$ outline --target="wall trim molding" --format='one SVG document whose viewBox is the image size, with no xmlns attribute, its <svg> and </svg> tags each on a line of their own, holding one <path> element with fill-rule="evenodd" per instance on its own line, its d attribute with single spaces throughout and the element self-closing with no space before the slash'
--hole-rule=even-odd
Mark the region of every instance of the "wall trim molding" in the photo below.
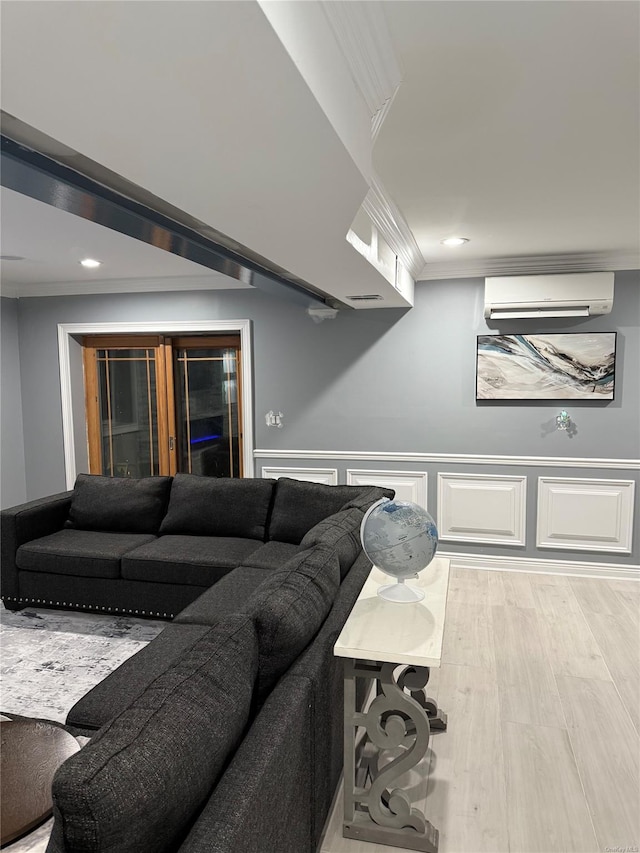
<svg viewBox="0 0 640 853">
<path fill-rule="evenodd" d="M 294 467 L 272 466 L 264 466 L 261 470 L 261 477 L 269 479 L 278 479 L 282 477 L 293 479 L 300 479 L 330 485 L 338 485 L 338 472 L 336 468 L 314 468 Z"/>
<path fill-rule="evenodd" d="M 465 261 L 458 260 L 427 263 L 417 277 L 417 281 L 424 281 L 454 278 L 575 272 L 611 270 L 631 270 L 638 269 L 640 265 L 640 256 L 636 253 L 608 252 L 598 253 L 575 253 L 575 254 L 476 259 Z"/>
<path fill-rule="evenodd" d="M 396 499 L 412 501 L 427 510 L 428 490 L 428 472 L 382 470 L 360 469 L 346 469 L 346 485 L 377 485 L 396 490 Z"/>
<path fill-rule="evenodd" d="M 230 320 L 211 319 L 207 320 L 182 321 L 63 323 L 58 324 L 58 342 L 65 472 L 67 488 L 72 490 L 77 475 L 75 457 L 76 437 L 74 431 L 71 374 L 72 370 L 70 341 L 74 336 L 94 334 L 130 334 L 141 333 L 164 334 L 202 332 L 232 332 L 240 334 L 241 342 L 243 438 L 243 468 L 245 477 L 254 477 L 253 420 L 253 384 L 251 338 L 251 323 L 250 319 Z"/>
<path fill-rule="evenodd" d="M 551 560 L 527 557 L 495 556 L 449 552 L 439 548 L 437 555 L 451 560 L 450 568 L 535 573 L 624 580 L 640 582 L 640 565 L 629 565 L 567 560 Z"/>
<path fill-rule="evenodd" d="M 332 461 L 361 462 L 391 462 L 480 465 L 497 466 L 548 467 L 625 470 L 640 470 L 640 459 L 590 458 L 565 457 L 520 456 L 462 454 L 353 451 L 271 449 L 258 448 L 254 452 L 254 458 L 261 458 Z"/>
<path fill-rule="evenodd" d="M 321 6 L 349 69 L 353 80 L 363 98 L 372 119 L 372 139 L 376 136 L 402 79 L 402 75 L 384 13 L 376 4 L 359 4 L 323 2 Z"/>
<path fill-rule="evenodd" d="M 371 177 L 370 188 L 363 202 L 362 207 L 380 233 L 398 257 L 413 279 L 424 269 L 425 261 L 415 238 L 404 216 L 389 196 L 377 175 L 372 173 Z"/>
<path fill-rule="evenodd" d="M 635 482 L 628 479 L 556 477 L 546 475 L 538 477 L 537 492 L 537 515 L 536 548 L 540 549 L 549 548 L 563 550 L 628 554 L 632 552 Z"/>
<path fill-rule="evenodd" d="M 441 542 L 467 542 L 506 545 L 513 547 L 526 547 L 526 506 L 527 476 L 520 474 L 484 474 L 437 472 L 437 526 Z"/>
<path fill-rule="evenodd" d="M 146 277 L 134 279 L 96 279 L 85 281 L 79 281 L 3 285 L 3 295 L 12 298 L 26 298 L 71 295 L 80 295 L 114 293 L 182 291 L 255 289 L 249 284 L 212 271 L 207 275 L 159 277 Z"/>
<path fill-rule="evenodd" d="M 402 73 L 383 11 L 376 3 L 363 4 L 323 2 L 321 5 L 337 44 L 345 60 L 356 87 L 362 96 L 371 117 L 371 136 L 374 143 L 402 82 Z M 361 206 L 414 280 L 425 267 L 425 260 L 404 216 L 383 187 L 377 175 L 372 171 L 370 179 L 370 189 Z"/>
</svg>

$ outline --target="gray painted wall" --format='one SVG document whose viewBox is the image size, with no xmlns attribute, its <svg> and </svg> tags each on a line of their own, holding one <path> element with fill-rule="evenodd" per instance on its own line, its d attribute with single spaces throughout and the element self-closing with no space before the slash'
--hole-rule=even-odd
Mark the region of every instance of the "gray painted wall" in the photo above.
<svg viewBox="0 0 640 853">
<path fill-rule="evenodd" d="M 532 321 L 514 321 L 500 326 L 500 332 L 618 331 L 618 353 L 615 401 L 607 402 L 475 404 L 475 360 L 476 334 L 491 330 L 483 319 L 483 279 L 452 280 L 423 283 L 416 287 L 416 307 L 409 312 L 391 310 L 343 311 L 336 320 L 315 324 L 300 306 L 252 290 L 21 299 L 18 307 L 26 464 L 27 497 L 33 498 L 65 489 L 56 324 L 77 322 L 248 319 L 253 320 L 255 447 L 274 451 L 255 463 L 258 476 L 263 464 L 326 466 L 331 462 L 283 462 L 278 451 L 299 450 L 441 453 L 567 458 L 567 467 L 505 467 L 492 473 L 522 473 L 528 475 L 528 543 L 535 542 L 535 488 L 538 475 L 638 479 L 638 471 L 571 468 L 571 459 L 638 458 L 640 454 L 640 279 L 637 272 L 617 273 L 614 309 L 610 315 L 585 320 L 547 321 L 543 327 Z M 640 538 L 636 533 L 632 555 L 538 551 L 530 544 L 524 549 L 459 545 L 455 551 L 636 564 Z M 564 404 L 578 427 L 574 438 L 550 428 Z M 271 409 L 284 412 L 284 429 L 267 429 L 263 415 Z M 429 507 L 434 507 L 437 467 L 429 462 Z M 389 465 L 364 463 L 358 467 L 405 470 L 408 466 L 395 462 Z M 493 469 L 474 464 L 465 469 L 471 473 L 491 473 Z M 337 460 L 341 483 L 349 465 Z M 447 471 L 465 470 L 464 465 L 446 463 Z"/>
<path fill-rule="evenodd" d="M 639 402 L 640 292 L 638 272 L 617 274 L 615 306 L 611 315 L 583 320 L 548 320 L 543 328 L 532 321 L 513 321 L 500 327 L 500 332 L 618 331 L 618 361 L 616 399 L 610 402 L 542 403 L 475 403 L 476 335 L 490 330 L 483 317 L 483 279 L 430 282 L 417 285 L 415 308 L 409 312 L 367 311 L 339 315 L 337 319 L 314 327 L 293 317 L 272 318 L 272 337 L 268 342 L 256 322 L 257 360 L 263 350 L 270 363 L 263 382 L 257 381 L 258 412 L 272 408 L 285 414 L 285 429 L 267 431 L 258 423 L 257 447 L 590 457 L 636 458 L 640 455 Z M 548 428 L 565 405 L 578 427 L 574 438 Z"/>
<path fill-rule="evenodd" d="M 315 324 L 301 307 L 254 291 L 236 291 L 39 298 L 19 300 L 19 317 L 27 492 L 32 497 L 64 488 L 61 415 L 57 350 L 57 323 L 66 322 L 252 318 L 255 373 L 255 442 L 257 448 L 426 452 L 597 458 L 637 458 L 640 454 L 640 285 L 637 271 L 616 274 L 615 304 L 611 315 L 574 321 L 511 321 L 499 331 L 618 331 L 616 399 L 610 402 L 577 401 L 566 406 L 578 429 L 574 437 L 548 429 L 562 404 L 533 402 L 476 404 L 475 397 L 475 337 L 488 329 L 483 317 L 483 279 L 426 282 L 416 286 L 416 308 L 407 312 L 392 310 L 344 311 L 334 320 Z M 267 429 L 263 415 L 271 409 L 284 412 L 284 429 Z"/>
<path fill-rule="evenodd" d="M 18 342 L 18 300 L 1 297 L 0 302 L 1 336 L 0 371 L 0 506 L 4 508 L 21 503 L 26 499 L 26 484 L 19 355 Z"/>
</svg>

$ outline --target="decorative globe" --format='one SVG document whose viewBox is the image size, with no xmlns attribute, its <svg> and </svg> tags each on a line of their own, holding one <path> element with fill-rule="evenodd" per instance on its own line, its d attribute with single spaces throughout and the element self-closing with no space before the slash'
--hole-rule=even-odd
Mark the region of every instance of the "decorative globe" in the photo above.
<svg viewBox="0 0 640 853">
<path fill-rule="evenodd" d="M 427 511 L 415 503 L 384 498 L 372 506 L 364 516 L 361 526 L 361 538 L 364 551 L 371 562 L 385 573 L 397 579 L 396 583 L 379 587 L 378 593 L 382 598 L 402 602 L 416 601 L 424 598 L 424 592 L 417 588 L 404 585 L 405 580 L 414 577 L 432 561 L 435 555 L 438 542 L 438 532 L 434 521 Z"/>
</svg>

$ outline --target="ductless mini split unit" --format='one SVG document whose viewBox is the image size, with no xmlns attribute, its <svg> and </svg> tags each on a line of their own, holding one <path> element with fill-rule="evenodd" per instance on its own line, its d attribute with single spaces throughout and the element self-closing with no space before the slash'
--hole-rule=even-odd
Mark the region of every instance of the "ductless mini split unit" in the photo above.
<svg viewBox="0 0 640 853">
<path fill-rule="evenodd" d="M 583 273 L 494 277 L 485 277 L 485 299 L 484 316 L 488 319 L 535 319 L 542 318 L 583 317 L 611 313 L 614 295 L 614 272 L 589 272 Z"/>
</svg>

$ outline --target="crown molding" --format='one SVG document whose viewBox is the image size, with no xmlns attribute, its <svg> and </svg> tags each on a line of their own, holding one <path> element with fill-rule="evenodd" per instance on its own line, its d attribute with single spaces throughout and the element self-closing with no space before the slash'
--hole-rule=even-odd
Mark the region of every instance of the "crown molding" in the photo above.
<svg viewBox="0 0 640 853">
<path fill-rule="evenodd" d="M 371 116 L 372 144 L 375 139 L 389 111 L 402 80 L 402 74 L 381 3 L 339 3 L 330 1 L 320 3 L 338 45 L 344 57 L 355 85 L 360 92 Z M 372 172 L 369 191 L 362 206 L 378 231 L 398 257 L 413 279 L 424 269 L 425 260 L 405 219 L 382 185 L 378 177 Z"/>
<path fill-rule="evenodd" d="M 574 272 L 627 270 L 640 269 L 640 253 L 626 252 L 597 252 L 549 255 L 477 259 L 427 263 L 415 279 L 423 281 L 453 278 L 462 278 L 488 276 L 565 273 Z"/>
<path fill-rule="evenodd" d="M 381 4 L 375 3 L 338 3 L 330 1 L 320 3 L 350 71 L 353 81 L 362 95 L 372 118 L 372 139 L 376 136 L 391 105 L 402 79 L 401 71 Z"/>
<path fill-rule="evenodd" d="M 385 240 L 398 257 L 407 271 L 414 280 L 424 268 L 425 261 L 412 232 L 402 213 L 389 196 L 377 175 L 372 174 L 370 188 L 363 203 L 362 207 Z"/>
<path fill-rule="evenodd" d="M 176 277 L 152 277 L 125 279 L 97 279 L 89 281 L 26 283 L 11 283 L 2 285 L 2 295 L 11 298 L 21 298 L 78 295 L 90 295 L 112 293 L 187 291 L 233 289 L 254 289 L 250 284 L 232 279 L 222 274 L 214 274 L 209 275 Z"/>
</svg>

